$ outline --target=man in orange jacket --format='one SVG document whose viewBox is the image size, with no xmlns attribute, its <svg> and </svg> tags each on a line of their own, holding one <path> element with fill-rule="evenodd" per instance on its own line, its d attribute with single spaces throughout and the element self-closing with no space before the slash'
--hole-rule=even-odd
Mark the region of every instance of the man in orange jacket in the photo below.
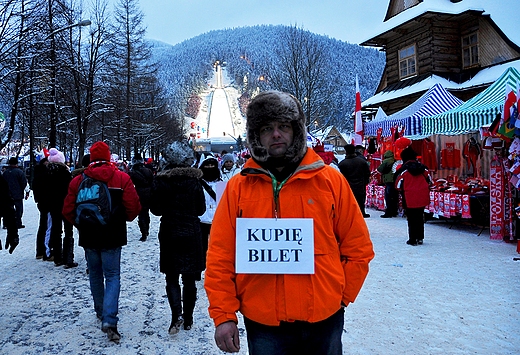
<svg viewBox="0 0 520 355">
<path fill-rule="evenodd" d="M 306 146 L 307 135 L 303 110 L 297 99 L 290 94 L 268 90 L 256 96 L 247 108 L 247 139 L 252 158 L 247 161 L 241 172 L 230 179 L 215 213 L 210 238 L 205 277 L 205 286 L 210 303 L 209 312 L 216 326 L 215 335 L 216 344 L 223 351 L 238 352 L 240 348 L 236 311 L 243 313 L 250 354 L 342 354 L 341 338 L 344 318 L 344 307 L 355 300 L 366 278 L 374 252 L 366 224 L 348 183 L 338 171 L 326 165 L 314 151 Z"/>
</svg>

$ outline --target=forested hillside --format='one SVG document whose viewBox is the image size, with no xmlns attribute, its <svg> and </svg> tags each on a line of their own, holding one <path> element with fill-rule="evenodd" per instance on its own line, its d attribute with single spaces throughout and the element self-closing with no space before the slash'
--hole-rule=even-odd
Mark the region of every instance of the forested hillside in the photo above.
<svg viewBox="0 0 520 355">
<path fill-rule="evenodd" d="M 308 119 L 309 126 L 319 127 L 334 124 L 344 131 L 352 128 L 351 114 L 354 110 L 355 88 L 355 77 L 358 75 L 362 100 L 372 96 L 379 82 L 384 65 L 384 55 L 378 51 L 315 34 L 296 27 L 263 25 L 259 26 L 212 31 L 198 36 L 173 46 L 158 42 L 152 42 L 153 60 L 159 64 L 159 80 L 166 91 L 166 96 L 180 105 L 185 104 L 187 97 L 207 86 L 207 81 L 216 62 L 226 65 L 228 73 L 232 76 L 233 84 L 243 92 L 246 100 L 259 90 L 264 90 L 269 88 L 288 91 L 298 97 L 302 103 Z"/>
</svg>

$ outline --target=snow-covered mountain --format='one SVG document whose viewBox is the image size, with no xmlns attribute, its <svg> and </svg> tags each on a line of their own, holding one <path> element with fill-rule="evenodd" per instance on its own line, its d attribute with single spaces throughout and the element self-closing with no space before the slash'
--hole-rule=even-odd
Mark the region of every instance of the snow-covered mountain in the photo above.
<svg viewBox="0 0 520 355">
<path fill-rule="evenodd" d="M 290 28 L 286 26 L 261 25 L 257 26 L 212 31 L 200 35 L 173 46 L 161 42 L 151 41 L 154 61 L 159 64 L 159 76 L 168 95 L 181 105 L 188 95 L 203 90 L 212 76 L 215 61 L 223 62 L 234 85 L 242 89 L 244 85 L 244 77 L 249 78 L 249 85 L 253 84 L 265 89 L 273 85 L 263 76 L 267 73 L 272 76 L 279 70 L 280 48 L 286 45 L 283 33 Z M 328 113 L 321 124 L 333 124 L 344 130 L 348 130 L 353 123 L 349 118 L 354 109 L 355 93 L 355 76 L 359 77 L 360 91 L 362 99 L 372 97 L 379 82 L 384 65 L 385 58 L 382 53 L 374 49 L 366 48 L 324 36 L 310 33 L 302 29 L 297 29 L 307 34 L 322 50 L 327 60 L 321 62 L 320 72 L 328 91 L 332 90 L 332 96 L 327 94 L 330 100 L 323 107 Z"/>
</svg>

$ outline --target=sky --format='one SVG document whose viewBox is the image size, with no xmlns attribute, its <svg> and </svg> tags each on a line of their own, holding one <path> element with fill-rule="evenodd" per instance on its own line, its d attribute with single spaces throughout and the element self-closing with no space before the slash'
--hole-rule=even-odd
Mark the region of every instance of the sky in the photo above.
<svg viewBox="0 0 520 355">
<path fill-rule="evenodd" d="M 352 43 L 359 43 L 367 38 L 368 29 L 383 21 L 389 0 L 264 0 L 260 1 L 252 0 L 227 0 L 219 1 L 197 0 L 140 0 L 140 7 L 145 16 L 144 20 L 147 27 L 147 38 L 159 40 L 174 45 L 188 39 L 213 30 L 226 29 L 264 24 L 283 25 L 296 25 L 314 33 L 327 36 Z"/>
<path fill-rule="evenodd" d="M 209 31 L 264 24 L 281 25 L 296 25 L 317 34 L 326 36 L 351 43 L 358 44 L 378 33 L 378 28 L 382 26 L 389 0 L 229 0 L 218 1 L 197 0 L 139 0 L 140 7 L 145 17 L 144 21 L 147 28 L 147 38 L 158 40 L 174 45 Z M 462 0 L 466 4 L 480 4 L 492 14 L 492 18 L 500 24 L 504 31 L 515 43 L 519 44 L 515 21 L 508 14 L 520 12 L 520 0 Z M 427 0 L 427 2 L 449 4 L 446 0 Z"/>
</svg>

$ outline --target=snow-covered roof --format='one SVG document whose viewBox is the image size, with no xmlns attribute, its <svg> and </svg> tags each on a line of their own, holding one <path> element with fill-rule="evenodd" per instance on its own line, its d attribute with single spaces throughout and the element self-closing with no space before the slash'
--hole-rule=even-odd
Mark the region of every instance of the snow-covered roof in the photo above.
<svg viewBox="0 0 520 355">
<path fill-rule="evenodd" d="M 391 100 L 428 90 L 436 84 L 440 84 L 445 88 L 449 90 L 460 90 L 473 88 L 491 84 L 494 82 L 510 67 L 520 70 L 520 60 L 510 62 L 498 65 L 481 70 L 475 76 L 469 80 L 460 84 L 448 80 L 436 75 L 432 75 L 417 83 L 401 89 L 389 91 L 383 91 L 362 102 L 362 107 L 373 106 Z"/>
<path fill-rule="evenodd" d="M 411 20 L 430 12 L 458 15 L 468 11 L 481 11 L 486 15 L 490 15 L 491 18 L 511 41 L 520 46 L 520 32 L 515 18 L 520 12 L 520 1 L 516 0 L 464 0 L 457 3 L 453 3 L 449 0 L 426 0 L 406 10 L 391 18 L 374 29 L 373 34 L 366 39 L 363 43 L 371 39 L 387 32 Z"/>
</svg>

